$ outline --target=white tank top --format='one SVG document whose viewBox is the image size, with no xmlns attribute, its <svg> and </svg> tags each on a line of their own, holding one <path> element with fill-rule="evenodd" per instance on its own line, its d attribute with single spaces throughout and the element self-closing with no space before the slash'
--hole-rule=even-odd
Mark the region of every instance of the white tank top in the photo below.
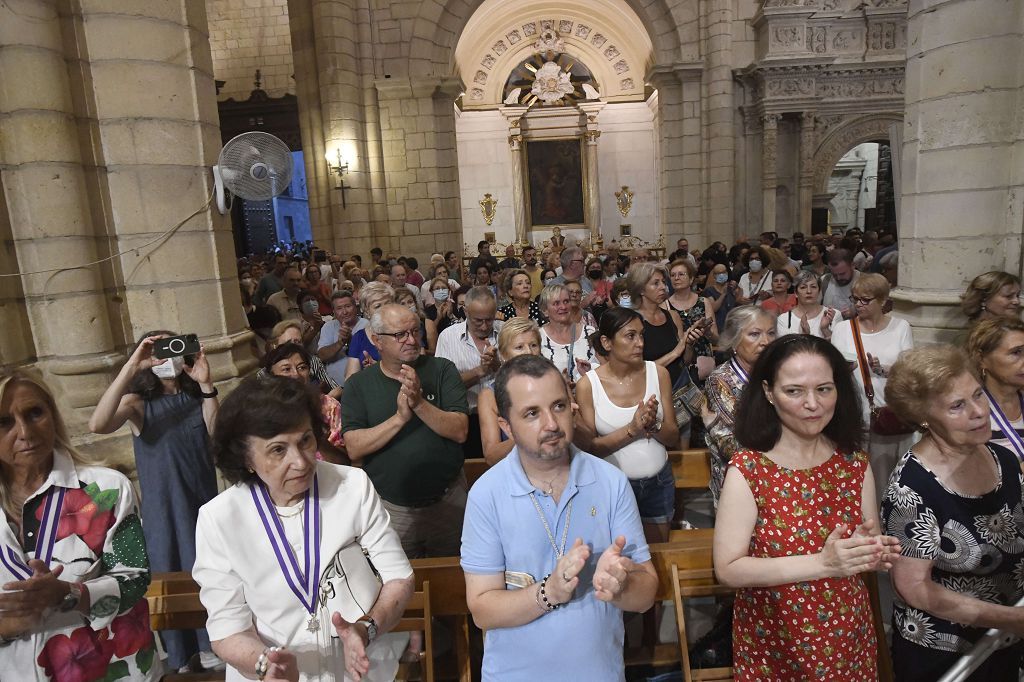
<svg viewBox="0 0 1024 682">
<path fill-rule="evenodd" d="M 667 460 L 666 447 L 654 438 L 641 438 L 628 444 L 607 457 L 608 461 L 620 469 L 630 479 L 638 479 L 654 476 L 663 468 Z M 596 370 L 592 370 L 586 375 L 590 378 L 595 415 L 595 423 L 597 434 L 602 437 L 621 428 L 632 422 L 637 406 L 621 407 L 613 403 L 607 395 Z M 651 361 L 645 361 L 646 384 L 643 396 L 645 400 L 653 395 L 659 398 L 658 415 L 659 421 L 663 419 L 664 407 L 661 403 L 657 369 L 657 365 Z"/>
</svg>

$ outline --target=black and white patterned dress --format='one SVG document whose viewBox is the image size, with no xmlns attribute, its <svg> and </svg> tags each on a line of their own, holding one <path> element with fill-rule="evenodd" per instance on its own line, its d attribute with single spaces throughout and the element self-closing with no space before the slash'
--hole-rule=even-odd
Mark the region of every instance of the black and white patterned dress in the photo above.
<svg viewBox="0 0 1024 682">
<path fill-rule="evenodd" d="M 979 496 L 968 496 L 950 491 L 910 450 L 902 457 L 891 477 L 882 502 L 882 518 L 884 532 L 899 539 L 903 556 L 933 561 L 931 579 L 953 591 L 996 604 L 1013 605 L 1024 595 L 1024 510 L 1022 506 L 1022 475 L 1017 459 L 1008 449 L 989 443 L 990 452 L 997 465 L 999 480 L 994 490 Z M 893 610 L 893 661 L 897 680 L 935 680 L 951 667 L 986 632 L 985 628 L 968 627 L 910 607 L 896 593 Z M 1019 644 L 994 654 L 984 671 L 971 676 L 971 680 L 1017 680 L 1017 664 L 1021 648 Z"/>
</svg>

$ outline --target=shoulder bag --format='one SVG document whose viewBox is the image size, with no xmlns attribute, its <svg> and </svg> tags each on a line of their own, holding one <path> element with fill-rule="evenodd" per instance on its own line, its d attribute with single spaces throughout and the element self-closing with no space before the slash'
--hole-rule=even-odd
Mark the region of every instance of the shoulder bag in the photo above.
<svg viewBox="0 0 1024 682">
<path fill-rule="evenodd" d="M 870 415 L 870 430 L 876 434 L 886 436 L 904 435 L 916 432 L 915 426 L 904 421 L 887 406 L 876 406 L 870 368 L 863 345 L 858 319 L 855 317 L 850 320 L 853 338 L 857 354 L 859 367 L 869 405 Z"/>
<path fill-rule="evenodd" d="M 338 612 L 348 623 L 353 623 L 367 615 L 379 596 L 383 583 L 381 576 L 371 561 L 368 551 L 361 546 L 358 538 L 337 552 L 330 561 L 321 578 L 320 585 L 320 595 L 322 606 L 331 613 Z"/>
</svg>

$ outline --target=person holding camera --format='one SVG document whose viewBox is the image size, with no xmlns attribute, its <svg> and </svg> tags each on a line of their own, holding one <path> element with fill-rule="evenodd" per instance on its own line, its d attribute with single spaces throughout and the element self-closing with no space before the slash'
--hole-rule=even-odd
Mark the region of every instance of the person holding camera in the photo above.
<svg viewBox="0 0 1024 682">
<path fill-rule="evenodd" d="M 213 385 L 209 365 L 201 346 L 194 355 L 176 355 L 162 360 L 154 356 L 154 346 L 162 339 L 175 336 L 171 331 L 145 332 L 131 356 L 101 398 L 89 422 L 90 431 L 99 434 L 112 433 L 127 423 L 132 434 L 137 473 L 141 490 L 141 508 L 144 534 L 152 572 L 191 571 L 195 558 L 195 538 L 199 508 L 218 494 L 216 476 L 208 445 L 218 408 L 217 391 Z M 224 664 L 214 655 L 205 629 L 193 631 L 170 630 L 161 633 L 170 669 L 185 672 L 221 668 Z M 183 345 L 175 339 L 166 347 L 172 353 Z"/>
</svg>

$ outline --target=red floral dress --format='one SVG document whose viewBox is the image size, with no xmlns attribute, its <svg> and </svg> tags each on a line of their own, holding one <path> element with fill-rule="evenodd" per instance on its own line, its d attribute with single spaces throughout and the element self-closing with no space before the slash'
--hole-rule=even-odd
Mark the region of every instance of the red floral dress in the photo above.
<svg viewBox="0 0 1024 682">
<path fill-rule="evenodd" d="M 739 589 L 734 606 L 733 644 L 735 680 L 809 681 L 815 680 L 863 682 L 876 679 L 876 645 L 867 590 L 859 575 L 786 584 L 765 588 Z M 820 553 L 829 534 L 843 522 L 853 530 L 861 521 L 861 495 L 869 457 L 863 451 L 849 455 L 836 451 L 828 461 L 807 470 L 792 470 L 781 467 L 756 451 L 735 452 L 730 462 L 744 476 L 756 500 L 758 516 L 750 546 L 750 557 L 780 557 Z"/>
</svg>

